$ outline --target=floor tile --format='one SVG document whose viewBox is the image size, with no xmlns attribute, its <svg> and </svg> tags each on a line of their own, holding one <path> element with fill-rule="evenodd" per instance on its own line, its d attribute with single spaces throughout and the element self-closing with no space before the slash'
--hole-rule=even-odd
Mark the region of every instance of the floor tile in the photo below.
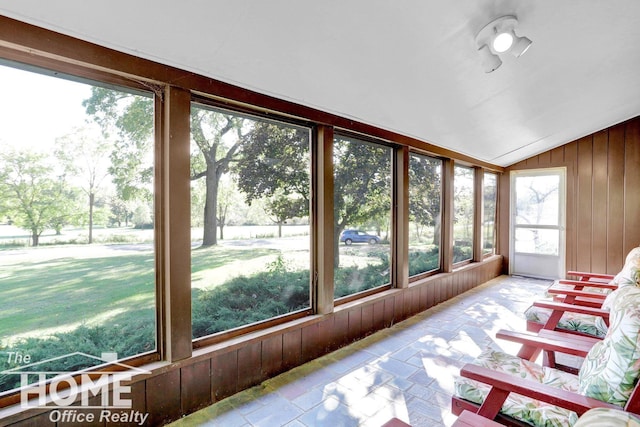
<svg viewBox="0 0 640 427">
<path fill-rule="evenodd" d="M 449 412 L 454 379 L 462 365 L 472 361 L 484 348 L 491 347 L 515 354 L 517 345 L 494 339 L 497 329 L 525 330 L 524 311 L 532 301 L 543 295 L 550 282 L 533 279 L 503 276 L 384 330 L 328 355 L 296 368 L 175 422 L 176 427 L 195 426 L 254 427 L 337 427 L 346 426 L 379 427 L 394 416 L 416 427 L 451 426 L 456 418 Z"/>
</svg>

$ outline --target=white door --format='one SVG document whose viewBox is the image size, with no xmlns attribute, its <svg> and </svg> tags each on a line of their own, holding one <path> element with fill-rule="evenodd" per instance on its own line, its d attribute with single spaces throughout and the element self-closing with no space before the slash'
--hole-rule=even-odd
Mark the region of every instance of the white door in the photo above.
<svg viewBox="0 0 640 427">
<path fill-rule="evenodd" d="M 510 274 L 544 278 L 565 278 L 565 168 L 511 171 L 511 219 L 510 242 Z"/>
</svg>

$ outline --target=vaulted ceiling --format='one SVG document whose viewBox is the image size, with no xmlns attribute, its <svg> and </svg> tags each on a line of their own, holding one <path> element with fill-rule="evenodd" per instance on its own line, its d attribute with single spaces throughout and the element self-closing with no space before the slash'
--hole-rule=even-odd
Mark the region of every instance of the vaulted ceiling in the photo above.
<svg viewBox="0 0 640 427">
<path fill-rule="evenodd" d="M 535 1 L 497 0 L 321 0 L 246 0 L 112 0 L 100 2 L 81 0 L 2 0 L 0 14 L 121 51 L 194 72 L 264 93 L 411 136 L 503 167 L 640 114 L 640 0 L 539 0 Z M 502 66 L 492 73 L 483 72 L 474 37 L 485 24 L 502 15 L 516 15 L 519 22 L 517 33 L 533 40 L 531 48 L 520 58 L 504 57 Z"/>
</svg>

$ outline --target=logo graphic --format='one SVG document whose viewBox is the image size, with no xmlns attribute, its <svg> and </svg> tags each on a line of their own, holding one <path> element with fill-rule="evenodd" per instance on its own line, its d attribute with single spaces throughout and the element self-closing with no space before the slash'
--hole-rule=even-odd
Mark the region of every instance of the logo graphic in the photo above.
<svg viewBox="0 0 640 427">
<path fill-rule="evenodd" d="M 51 422 L 85 423 L 94 421 L 135 423 L 143 425 L 149 414 L 132 409 L 132 402 L 130 398 L 131 388 L 129 383 L 134 376 L 151 373 L 149 371 L 117 362 L 117 353 L 104 353 L 99 357 L 80 352 L 76 352 L 20 366 L 0 372 L 2 375 L 20 375 L 21 408 L 31 409 L 56 408 L 48 415 Z M 103 368 L 96 372 L 96 366 L 74 371 L 46 370 L 47 365 L 61 366 L 67 362 L 71 367 L 80 360 Z M 27 354 L 23 361 L 31 361 Z M 98 395 L 100 402 L 96 402 Z"/>
</svg>

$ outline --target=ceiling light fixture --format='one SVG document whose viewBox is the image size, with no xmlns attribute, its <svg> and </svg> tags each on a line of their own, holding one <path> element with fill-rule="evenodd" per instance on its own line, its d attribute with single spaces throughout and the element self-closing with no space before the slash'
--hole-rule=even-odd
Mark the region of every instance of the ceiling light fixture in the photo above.
<svg viewBox="0 0 640 427">
<path fill-rule="evenodd" d="M 481 59 L 483 67 L 486 73 L 490 73 L 499 67 L 503 63 L 498 55 L 508 52 L 514 56 L 518 57 L 525 53 L 532 43 L 532 41 L 526 37 L 518 37 L 515 32 L 518 22 L 515 16 L 508 15 L 497 18 L 488 24 L 480 30 L 475 39 Z"/>
</svg>

